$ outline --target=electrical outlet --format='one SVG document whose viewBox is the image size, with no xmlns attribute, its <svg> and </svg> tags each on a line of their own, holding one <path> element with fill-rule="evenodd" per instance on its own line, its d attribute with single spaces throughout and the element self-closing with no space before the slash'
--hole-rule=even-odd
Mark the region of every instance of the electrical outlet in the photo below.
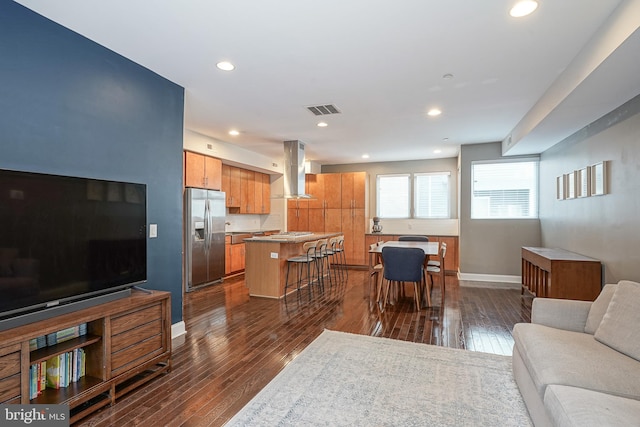
<svg viewBox="0 0 640 427">
<path fill-rule="evenodd" d="M 275 252 L 271 252 L 270 255 L 272 259 L 278 259 L 278 253 Z"/>
<path fill-rule="evenodd" d="M 149 229 L 149 237 L 152 238 L 157 238 L 158 234 L 157 228 L 157 224 L 150 224 Z"/>
</svg>

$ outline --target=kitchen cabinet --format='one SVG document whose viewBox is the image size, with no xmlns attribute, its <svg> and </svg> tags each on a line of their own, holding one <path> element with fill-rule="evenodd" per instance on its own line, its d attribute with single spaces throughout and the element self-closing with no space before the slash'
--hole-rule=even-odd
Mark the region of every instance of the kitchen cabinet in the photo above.
<svg viewBox="0 0 640 427">
<path fill-rule="evenodd" d="M 238 243 L 232 244 L 230 236 L 225 236 L 225 275 L 229 275 L 237 273 L 244 271 L 245 267 L 245 243 Z"/>
<path fill-rule="evenodd" d="M 332 173 L 330 174 L 310 174 L 306 175 L 305 179 L 307 191 L 311 197 L 309 205 L 310 209 L 341 209 L 341 173 Z"/>
<path fill-rule="evenodd" d="M 254 187 L 254 207 L 255 213 L 262 214 L 266 214 L 270 213 L 270 175 L 257 172 L 254 172 L 254 179 L 255 182 Z"/>
<path fill-rule="evenodd" d="M 342 230 L 344 237 L 344 245 L 347 264 L 354 265 L 364 265 L 367 261 L 367 253 L 363 250 L 365 246 L 366 218 L 365 213 L 365 209 L 341 209 L 342 219 Z"/>
<path fill-rule="evenodd" d="M 341 205 L 342 209 L 366 209 L 367 193 L 365 190 L 367 183 L 367 176 L 366 172 L 356 172 L 352 173 L 341 173 Z"/>
<path fill-rule="evenodd" d="M 271 197 L 271 183 L 270 175 L 228 165 L 222 165 L 222 190 L 226 195 L 226 206 L 231 214 L 266 214 L 270 213 Z"/>
<path fill-rule="evenodd" d="M 231 252 L 230 254 L 231 258 L 230 262 L 231 268 L 231 272 L 237 272 L 245 270 L 245 243 L 239 243 L 237 244 L 231 244 Z"/>
<path fill-rule="evenodd" d="M 239 213 L 244 214 L 251 213 L 255 213 L 255 173 L 256 172 L 244 169 L 241 169 L 240 174 L 241 179 L 240 184 L 241 199 Z"/>
<path fill-rule="evenodd" d="M 222 190 L 226 195 L 226 207 L 235 208 L 240 208 L 241 197 L 240 193 L 241 181 L 241 169 L 237 167 L 224 164 L 222 166 L 222 177 L 221 186 Z"/>
<path fill-rule="evenodd" d="M 309 199 L 289 199 L 287 202 L 287 231 L 310 231 L 311 229 L 309 222 Z"/>
<path fill-rule="evenodd" d="M 215 190 L 221 190 L 222 176 L 222 164 L 221 160 L 208 156 L 188 151 L 184 152 L 184 185 L 187 187 L 203 188 Z"/>
</svg>

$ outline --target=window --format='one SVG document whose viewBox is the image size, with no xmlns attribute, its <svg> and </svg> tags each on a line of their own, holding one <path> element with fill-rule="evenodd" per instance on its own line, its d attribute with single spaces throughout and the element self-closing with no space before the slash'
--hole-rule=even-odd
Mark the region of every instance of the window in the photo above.
<svg viewBox="0 0 640 427">
<path fill-rule="evenodd" d="M 538 160 L 528 160 L 493 162 L 472 162 L 472 173 L 471 218 L 476 219 L 538 218 Z"/>
<path fill-rule="evenodd" d="M 449 197 L 450 197 L 449 182 L 450 172 L 440 172 L 438 173 L 426 173 L 381 175 L 377 175 L 377 216 L 384 218 L 450 218 Z"/>
<path fill-rule="evenodd" d="M 449 218 L 449 173 L 421 173 L 414 176 L 414 218 Z"/>
<path fill-rule="evenodd" d="M 377 216 L 384 218 L 410 218 L 410 205 L 409 198 L 410 194 L 409 187 L 410 187 L 409 174 L 399 174 L 395 175 L 377 175 Z"/>
</svg>

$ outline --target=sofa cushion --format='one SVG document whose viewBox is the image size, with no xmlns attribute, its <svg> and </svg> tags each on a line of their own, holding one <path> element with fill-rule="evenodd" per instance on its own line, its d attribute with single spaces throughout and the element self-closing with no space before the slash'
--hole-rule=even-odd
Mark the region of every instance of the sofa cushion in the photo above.
<svg viewBox="0 0 640 427">
<path fill-rule="evenodd" d="M 617 286 L 616 284 L 606 284 L 597 298 L 592 304 L 585 325 L 584 332 L 593 335 L 600 324 L 607 309 Z"/>
<path fill-rule="evenodd" d="M 610 303 L 600 324 L 596 330 L 594 336 L 596 340 L 637 360 L 640 360 L 640 320 L 640 283 L 625 281 L 620 281 L 613 295 Z"/>
<path fill-rule="evenodd" d="M 595 340 L 593 335 L 579 332 L 568 331 L 535 324 L 520 323 L 515 325 L 513 332 L 514 342 L 533 381 L 541 399 L 543 400 L 546 386 L 554 384 L 575 386 L 632 398 L 640 398 L 640 363 L 633 359 Z"/>
<path fill-rule="evenodd" d="M 640 401 L 575 387 L 556 385 L 550 385 L 546 390 L 544 398 L 544 404 L 550 419 L 555 426 L 566 427 L 573 426 L 577 427 L 588 426 L 625 426 L 638 425 L 640 418 Z"/>
</svg>

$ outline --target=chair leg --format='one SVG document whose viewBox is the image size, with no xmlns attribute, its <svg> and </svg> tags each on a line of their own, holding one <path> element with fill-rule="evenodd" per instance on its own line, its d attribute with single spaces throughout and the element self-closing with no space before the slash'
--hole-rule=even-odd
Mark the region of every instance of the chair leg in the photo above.
<svg viewBox="0 0 640 427">
<path fill-rule="evenodd" d="M 430 286 L 428 281 L 427 278 L 423 272 L 423 283 L 425 288 L 424 290 L 426 295 L 427 303 L 427 307 L 431 307 L 432 303 L 431 300 L 431 294 L 432 286 Z"/>
<path fill-rule="evenodd" d="M 414 295 L 416 306 L 417 311 L 420 311 L 420 302 L 419 293 L 420 283 L 418 282 L 414 282 L 414 291 L 415 297 Z"/>
</svg>

